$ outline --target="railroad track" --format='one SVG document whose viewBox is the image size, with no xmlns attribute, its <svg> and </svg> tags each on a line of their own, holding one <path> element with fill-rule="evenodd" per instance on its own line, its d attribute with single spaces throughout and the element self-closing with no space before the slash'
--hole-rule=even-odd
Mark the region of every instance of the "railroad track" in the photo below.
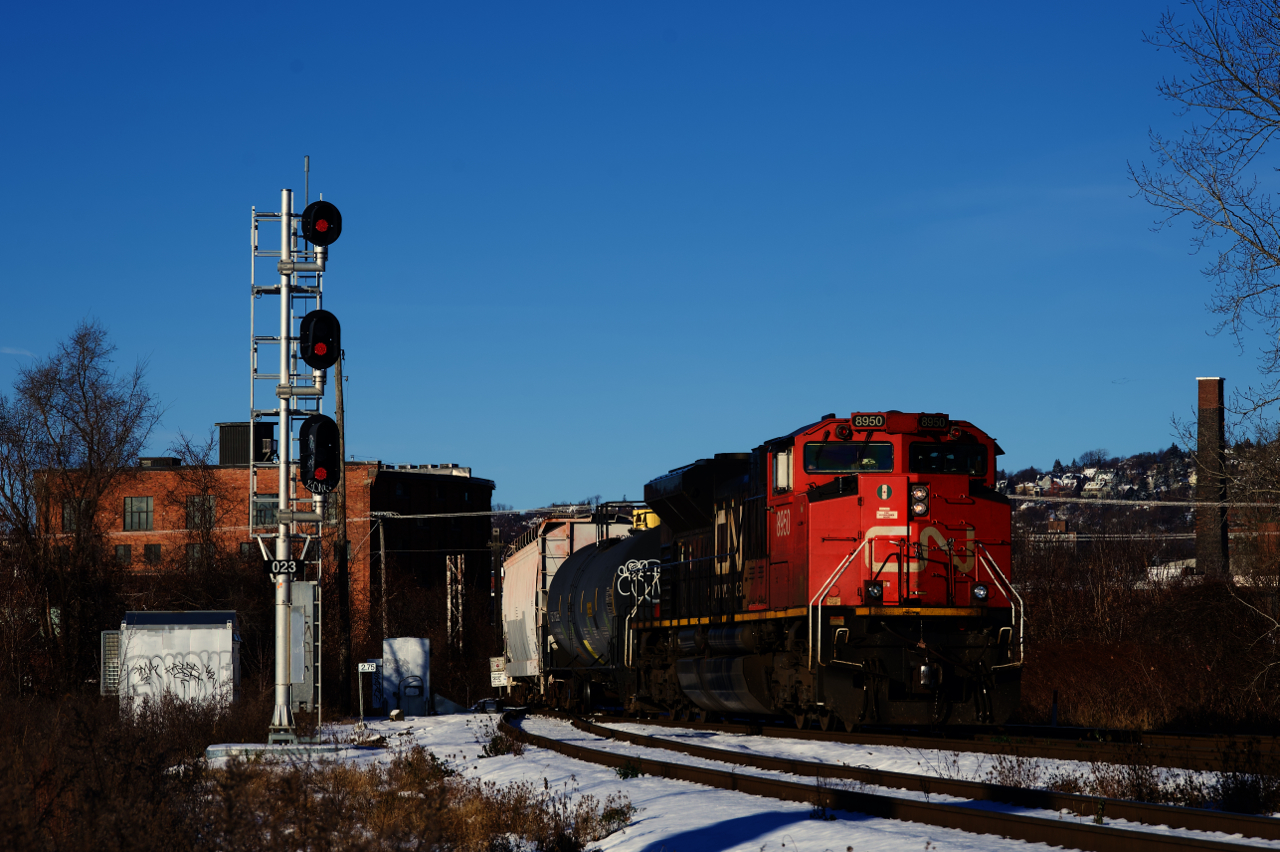
<svg viewBox="0 0 1280 852">
<path fill-rule="evenodd" d="M 1010 732 L 947 736 L 890 732 L 832 732 L 754 724 L 681 721 L 614 716 L 595 716 L 598 721 L 641 724 L 686 729 L 865 745 L 883 745 L 919 749 L 996 754 L 1033 758 L 1130 764 L 1141 763 L 1168 768 L 1216 772 L 1242 769 L 1250 756 L 1280 769 L 1280 739 L 1273 737 L 1251 737 L 1197 736 L 1132 732 L 1098 732 L 1098 736 L 1123 736 L 1131 739 L 1123 741 L 1084 738 L 1091 733 L 1080 728 L 1073 740 L 1070 734 L 1055 736 Z"/>
<path fill-rule="evenodd" d="M 791 774 L 814 779 L 807 783 L 594 749 L 534 734 L 513 724 L 510 713 L 503 718 L 502 728 L 515 738 L 576 758 L 612 767 L 630 766 L 642 773 L 777 799 L 806 802 L 821 807 L 1023 840 L 1077 848 L 1091 852 L 1158 852 L 1162 850 L 1241 850 L 1252 847 L 1250 841 L 1181 836 L 1061 819 L 1061 811 L 1099 820 L 1115 819 L 1280 841 L 1280 820 L 987 784 L 738 753 L 613 730 L 581 719 L 569 719 L 574 726 L 588 734 L 739 766 Z M 1060 812 L 1057 818 L 999 812 L 974 805 L 921 801 L 838 786 L 852 782 Z"/>
</svg>

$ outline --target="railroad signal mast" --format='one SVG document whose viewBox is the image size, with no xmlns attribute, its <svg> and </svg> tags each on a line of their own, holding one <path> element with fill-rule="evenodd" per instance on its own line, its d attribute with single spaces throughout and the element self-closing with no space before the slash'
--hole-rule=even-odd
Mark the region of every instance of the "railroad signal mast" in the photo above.
<svg viewBox="0 0 1280 852">
<path fill-rule="evenodd" d="M 275 591 L 275 707 L 268 734 L 268 743 L 297 743 L 290 697 L 291 683 L 303 679 L 290 670 L 293 656 L 290 638 L 293 607 L 292 587 L 295 573 L 307 574 L 307 565 L 314 565 L 316 580 L 321 576 L 320 532 L 325 496 L 338 486 L 340 477 L 339 438 L 336 423 L 321 412 L 326 372 L 341 356 L 340 326 L 335 315 L 322 309 L 323 279 L 329 246 L 339 238 L 342 228 L 341 214 L 333 204 L 322 200 L 307 204 L 301 214 L 293 213 L 293 191 L 283 188 L 280 213 L 252 211 L 251 316 L 251 435 L 255 438 L 250 456 L 250 528 L 269 525 L 274 514 L 275 533 L 255 533 Z M 279 333 L 259 333 L 257 305 L 259 298 L 279 295 Z M 280 227 L 279 252 L 259 248 L 259 226 L 277 219 Z M 277 258 L 278 284 L 260 286 L 256 279 L 257 258 Z M 277 488 L 272 507 L 259 492 L 259 473 L 277 467 Z M 259 444 L 259 423 L 277 419 L 276 454 Z M 303 420 L 298 437 L 298 478 L 292 475 L 293 424 Z M 272 345 L 278 349 L 278 371 L 266 370 Z M 269 408 L 258 403 L 270 386 L 275 404 Z M 302 498 L 296 486 L 299 481 L 311 494 Z M 317 545 L 311 561 L 307 557 L 314 540 Z M 295 315 L 305 311 L 295 331 Z M 259 360 L 263 349 L 268 349 L 267 360 Z M 264 326 L 271 319 L 262 311 Z M 318 653 L 312 662 L 318 672 Z M 309 156 L 305 164 L 309 180 Z"/>
</svg>

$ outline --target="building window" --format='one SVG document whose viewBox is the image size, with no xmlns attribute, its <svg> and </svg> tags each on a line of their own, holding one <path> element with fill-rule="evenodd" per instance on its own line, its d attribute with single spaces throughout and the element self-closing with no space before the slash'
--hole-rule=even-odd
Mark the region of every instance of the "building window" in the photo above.
<svg viewBox="0 0 1280 852">
<path fill-rule="evenodd" d="M 144 559 L 147 564 L 154 566 L 159 564 L 161 560 L 161 544 L 146 544 L 144 547 Z"/>
<path fill-rule="evenodd" d="M 115 545 L 115 557 L 118 564 L 125 566 L 130 565 L 132 561 L 131 550 L 131 545 Z"/>
<path fill-rule="evenodd" d="M 125 497 L 123 514 L 124 518 L 124 531 L 149 531 L 153 529 L 153 497 Z"/>
<path fill-rule="evenodd" d="M 76 501 L 63 501 L 62 524 L 62 532 L 75 532 L 78 524 L 78 514 Z"/>
<path fill-rule="evenodd" d="M 242 558 L 247 560 L 252 558 L 256 551 L 253 541 L 240 542 L 240 554 Z"/>
<path fill-rule="evenodd" d="M 186 546 L 186 552 L 187 566 L 188 570 L 195 570 L 201 566 L 202 548 L 201 544 L 197 543 L 188 543 Z"/>
<path fill-rule="evenodd" d="M 253 523 L 254 527 L 263 526 L 277 526 L 278 494 L 259 494 L 254 496 L 253 505 Z"/>
<path fill-rule="evenodd" d="M 205 530 L 212 529 L 214 525 L 215 505 L 215 497 L 211 495 L 198 495 L 186 497 L 186 510 L 187 530 Z"/>
</svg>

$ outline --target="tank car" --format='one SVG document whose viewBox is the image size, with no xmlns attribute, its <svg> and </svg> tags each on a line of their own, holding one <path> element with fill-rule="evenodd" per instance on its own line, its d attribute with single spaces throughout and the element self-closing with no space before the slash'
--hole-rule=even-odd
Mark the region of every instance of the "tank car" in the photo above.
<svg viewBox="0 0 1280 852">
<path fill-rule="evenodd" d="M 1005 721 L 1018 705 L 1025 616 L 1010 571 L 1011 512 L 1008 500 L 994 489 L 998 443 L 973 424 L 941 414 L 888 411 L 830 415 L 745 453 L 724 453 L 677 468 L 645 485 L 645 502 L 663 522 L 656 529 L 601 536 L 565 560 L 548 589 L 546 632 L 559 703 L 583 707 L 594 701 L 618 702 L 633 712 L 663 712 L 686 718 L 712 714 L 789 716 L 800 726 L 992 724 Z"/>
<path fill-rule="evenodd" d="M 502 567 L 502 612 L 505 653 L 504 666 L 508 697 L 521 703 L 569 706 L 590 694 L 589 678 L 573 678 L 573 670 L 600 671 L 613 638 L 613 585 L 602 572 L 618 570 L 616 565 L 605 568 L 604 552 L 617 556 L 630 551 L 629 547 L 614 550 L 613 545 L 628 537 L 634 528 L 632 519 L 623 514 L 600 512 L 587 516 L 562 516 L 541 519 L 512 545 Z M 654 563 L 657 555 L 657 536 L 651 536 Z M 587 583 L 594 583 L 589 599 L 585 591 Z M 551 612 L 547 611 L 550 601 L 556 602 Z M 642 520 L 637 531 L 646 529 Z"/>
</svg>

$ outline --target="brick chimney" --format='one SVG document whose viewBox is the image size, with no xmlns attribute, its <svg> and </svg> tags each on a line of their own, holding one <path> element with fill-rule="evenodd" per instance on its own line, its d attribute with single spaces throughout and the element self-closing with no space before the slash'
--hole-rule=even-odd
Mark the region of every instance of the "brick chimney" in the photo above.
<svg viewBox="0 0 1280 852">
<path fill-rule="evenodd" d="M 1198 431 L 1195 499 L 1199 503 L 1225 503 L 1227 496 L 1225 459 L 1224 379 L 1219 377 L 1198 378 Z M 1229 571 L 1227 513 L 1225 506 L 1201 505 L 1196 507 L 1196 572 L 1211 577 L 1225 577 Z"/>
</svg>

